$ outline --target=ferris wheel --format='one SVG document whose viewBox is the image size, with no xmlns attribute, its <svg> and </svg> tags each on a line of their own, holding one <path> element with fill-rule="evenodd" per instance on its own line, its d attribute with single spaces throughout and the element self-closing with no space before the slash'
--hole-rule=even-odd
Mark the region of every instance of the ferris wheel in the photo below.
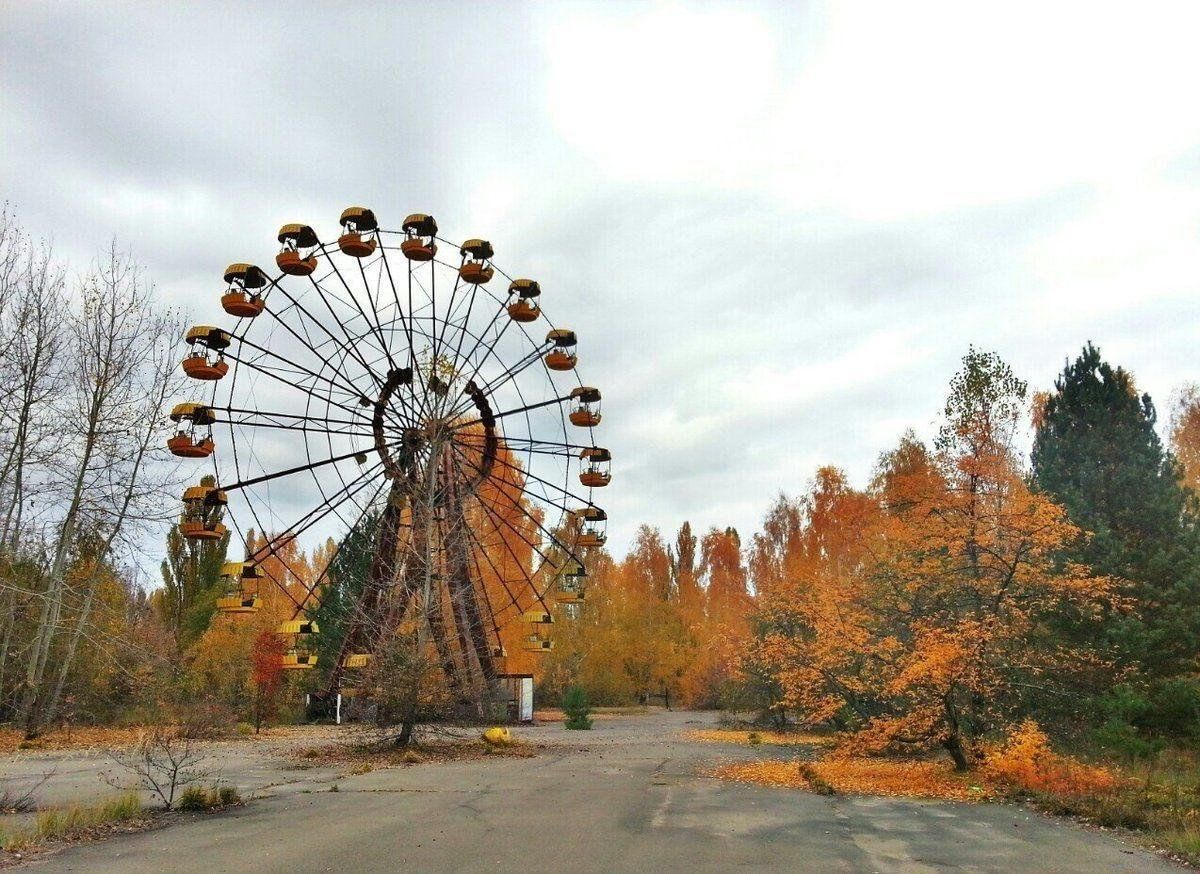
<svg viewBox="0 0 1200 874">
<path fill-rule="evenodd" d="M 447 241 L 431 215 L 410 214 L 398 230 L 383 230 L 371 209 L 353 206 L 342 212 L 337 239 L 324 241 L 309 224 L 288 224 L 279 229 L 275 271 L 240 262 L 226 268 L 221 307 L 238 321 L 227 327 L 200 325 L 189 329 L 183 371 L 198 382 L 198 399 L 174 407 L 170 452 L 212 468 L 183 494 L 180 534 L 197 542 L 266 531 L 278 536 L 223 569 L 226 591 L 216 607 L 227 614 L 258 611 L 262 586 L 277 583 L 294 605 L 293 618 L 278 628 L 288 643 L 283 667 L 302 670 L 316 666 L 310 635 L 320 632 L 306 615 L 328 581 L 323 575 L 299 596 L 278 580 L 263 579 L 266 555 L 287 563 L 278 545 L 286 537 L 337 541 L 370 523 L 369 569 L 329 682 L 368 664 L 387 629 L 405 621 L 417 623 L 433 646 L 448 683 L 459 691 L 486 688 L 503 670 L 507 639 L 534 653 L 553 648 L 554 604 L 577 605 L 586 597 L 586 552 L 604 544 L 607 516 L 592 496 L 610 483 L 610 453 L 593 439 L 601 422 L 601 392 L 578 377 L 578 338 L 573 330 L 548 321 L 537 281 L 511 277 L 494 263 L 488 240 Z"/>
</svg>

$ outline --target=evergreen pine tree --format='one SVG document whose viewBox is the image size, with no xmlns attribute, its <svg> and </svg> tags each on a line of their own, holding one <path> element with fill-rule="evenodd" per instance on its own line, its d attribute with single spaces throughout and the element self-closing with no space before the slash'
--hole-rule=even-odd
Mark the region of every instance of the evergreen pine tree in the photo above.
<svg viewBox="0 0 1200 874">
<path fill-rule="evenodd" d="M 1038 420 L 1032 458 L 1036 486 L 1065 507 L 1073 523 L 1092 535 L 1078 541 L 1068 558 L 1087 564 L 1097 572 L 1128 580 L 1127 594 L 1136 602 L 1136 614 L 1106 617 L 1101 640 L 1114 646 L 1125 664 L 1137 666 L 1147 677 L 1164 677 L 1194 670 L 1200 636 L 1200 597 L 1195 520 L 1177 463 L 1155 433 L 1156 413 L 1149 394 L 1138 394 L 1130 373 L 1104 362 L 1098 349 L 1089 343 L 1058 377 Z"/>
<path fill-rule="evenodd" d="M 320 603 L 307 615 L 317 622 L 321 632 L 316 638 L 318 665 L 331 670 L 339 655 L 351 617 L 370 573 L 376 532 L 379 518 L 377 514 L 368 513 L 343 538 L 330 565 L 326 581 L 321 590 Z"/>
</svg>

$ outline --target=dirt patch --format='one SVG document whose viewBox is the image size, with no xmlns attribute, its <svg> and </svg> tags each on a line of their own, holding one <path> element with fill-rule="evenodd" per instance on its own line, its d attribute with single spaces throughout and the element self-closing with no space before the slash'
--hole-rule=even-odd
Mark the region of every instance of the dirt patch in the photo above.
<svg viewBox="0 0 1200 874">
<path fill-rule="evenodd" d="M 365 773 L 372 769 L 458 761 L 477 761 L 498 758 L 533 758 L 545 749 L 545 745 L 517 742 L 504 746 L 489 746 L 481 740 L 433 740 L 400 748 L 369 743 L 333 743 L 297 751 L 293 754 L 300 760 L 299 767 L 318 765 L 347 767 L 351 774 Z"/>
<path fill-rule="evenodd" d="M 778 746 L 804 746 L 825 747 L 833 745 L 836 741 L 832 736 L 806 732 L 781 732 L 764 730 L 716 729 L 686 731 L 683 736 L 686 740 L 713 743 L 725 743 L 749 745 L 760 744 Z"/>
</svg>

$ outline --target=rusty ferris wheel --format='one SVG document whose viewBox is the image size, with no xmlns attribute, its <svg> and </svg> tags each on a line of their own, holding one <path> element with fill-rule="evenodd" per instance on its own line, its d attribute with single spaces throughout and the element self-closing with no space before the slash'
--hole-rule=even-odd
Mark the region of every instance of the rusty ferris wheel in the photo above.
<svg viewBox="0 0 1200 874">
<path fill-rule="evenodd" d="M 504 667 L 504 629 L 519 622 L 521 649 L 540 653 L 552 648 L 553 603 L 579 604 L 586 595 L 586 551 L 604 543 L 607 515 L 592 501 L 594 490 L 609 485 L 610 453 L 592 439 L 601 421 L 601 392 L 577 376 L 577 337 L 571 329 L 551 325 L 541 308 L 541 287 L 532 279 L 510 277 L 493 262 L 493 246 L 481 238 L 453 244 L 442 237 L 432 215 L 410 214 L 397 232 L 382 229 L 370 208 L 350 207 L 342 213 L 337 241 L 327 243 L 307 224 L 287 224 L 279 230 L 275 272 L 242 262 L 227 267 L 222 309 L 239 320 L 230 328 L 195 326 L 185 336 L 192 349 L 181 365 L 188 376 L 213 387 L 207 398 L 175 406 L 171 417 L 179 426 L 168 447 L 176 456 L 208 460 L 213 472 L 184 492 L 180 532 L 190 540 L 220 539 L 230 527 L 243 536 L 249 528 L 298 536 L 308 531 L 339 540 L 369 517 L 374 520 L 369 568 L 329 681 L 332 691 L 371 661 L 383 631 L 402 621 L 416 622 L 432 643 L 448 683 L 461 692 L 487 690 Z M 229 613 L 255 612 L 265 580 L 261 561 L 276 548 L 269 542 L 264 550 L 222 568 L 226 589 L 217 609 Z M 288 643 L 283 667 L 300 670 L 316 666 L 310 635 L 320 632 L 305 614 L 326 581 L 322 576 L 301 598 L 280 584 L 296 611 L 278 630 Z"/>
</svg>

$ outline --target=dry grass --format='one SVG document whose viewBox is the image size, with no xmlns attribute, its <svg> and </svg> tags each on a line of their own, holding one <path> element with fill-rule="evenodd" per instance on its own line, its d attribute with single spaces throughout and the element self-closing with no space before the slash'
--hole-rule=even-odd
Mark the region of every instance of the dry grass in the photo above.
<svg viewBox="0 0 1200 874">
<path fill-rule="evenodd" d="M 645 715 L 650 712 L 650 708 L 643 706 L 626 706 L 624 707 L 604 707 L 592 708 L 589 717 L 594 720 L 607 720 L 625 716 Z M 561 722 L 565 720 L 565 713 L 559 708 L 542 708 L 534 711 L 533 715 L 535 723 Z"/>
<path fill-rule="evenodd" d="M 9 853 L 24 852 L 49 842 L 98 837 L 112 832 L 115 828 L 134 822 L 142 825 L 148 818 L 136 793 L 131 792 L 90 805 L 80 804 L 52 808 L 39 812 L 32 827 L 10 834 L 0 836 L 0 845 Z"/>
<path fill-rule="evenodd" d="M 687 731 L 683 737 L 689 740 L 713 743 L 747 744 L 752 745 L 760 744 L 776 746 L 804 746 L 825 747 L 833 745 L 837 740 L 832 736 L 810 732 L 783 732 L 764 730 L 712 729 Z"/>
</svg>

